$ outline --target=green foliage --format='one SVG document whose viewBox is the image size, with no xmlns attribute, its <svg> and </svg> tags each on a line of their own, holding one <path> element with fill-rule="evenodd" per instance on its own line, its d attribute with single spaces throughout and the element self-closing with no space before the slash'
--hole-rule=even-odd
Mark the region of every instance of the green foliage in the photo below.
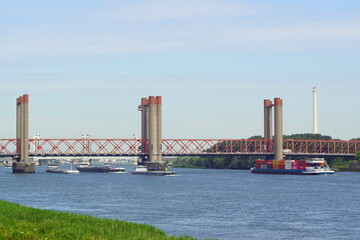
<svg viewBox="0 0 360 240">
<path fill-rule="evenodd" d="M 356 160 L 360 161 L 360 151 L 356 153 L 355 158 Z"/>
<path fill-rule="evenodd" d="M 330 136 L 318 134 L 306 133 L 302 133 L 300 134 L 284 135 L 283 138 L 285 139 L 302 140 L 332 140 L 332 137 Z"/>
<path fill-rule="evenodd" d="M 75 240 L 86 239 L 90 240 L 117 239 L 151 239 L 155 240 L 160 239 L 188 240 L 195 239 L 187 236 L 175 237 L 168 236 L 160 230 L 148 225 L 142 224 L 138 224 L 121 221 L 107 219 L 103 219 L 82 215 L 36 209 L 22 206 L 4 201 L 0 201 L 0 239 L 18 240 L 25 239 L 37 240 L 44 239 L 70 239 Z"/>
<path fill-rule="evenodd" d="M 254 136 L 253 136 L 247 139 L 263 139 L 265 138 L 260 135 L 256 135 Z"/>
<path fill-rule="evenodd" d="M 229 156 L 228 157 L 218 156 L 213 157 L 213 156 L 202 157 L 196 156 L 198 157 L 180 157 L 174 162 L 173 167 L 180 168 L 196 168 L 219 169 L 248 169 L 254 166 L 255 159 L 259 159 L 258 157 L 240 156 L 233 157 Z"/>
<path fill-rule="evenodd" d="M 174 163 L 173 167 L 184 168 L 199 168 L 232 169 L 248 169 L 254 166 L 254 161 L 257 159 L 263 159 L 258 157 L 242 156 L 230 157 L 232 156 L 211 156 L 203 157 L 198 156 L 194 157 L 179 157 Z M 303 140 L 333 140 L 331 136 L 323 135 L 319 134 L 305 133 L 298 134 L 284 135 L 284 139 Z M 240 149 L 241 145 L 241 141 L 231 140 L 233 141 L 225 141 L 218 143 L 211 147 L 208 151 L 227 152 L 225 151 L 232 145 L 232 150 L 236 151 Z M 345 166 L 349 164 L 349 160 L 345 158 L 335 158 L 327 157 L 326 159 L 331 166 Z M 258 135 L 248 138 L 251 139 L 263 139 L 263 136 Z M 356 156 L 356 160 L 360 160 L 360 151 Z M 304 157 L 291 157 L 291 159 L 304 159 Z M 355 141 L 360 141 L 360 138 L 351 139 Z M 251 151 L 254 146 L 250 146 L 249 149 Z"/>
</svg>

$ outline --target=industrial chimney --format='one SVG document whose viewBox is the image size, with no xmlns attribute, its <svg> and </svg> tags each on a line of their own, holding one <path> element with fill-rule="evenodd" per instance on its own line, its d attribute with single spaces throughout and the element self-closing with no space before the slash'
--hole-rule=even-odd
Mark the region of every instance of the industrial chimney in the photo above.
<svg viewBox="0 0 360 240">
<path fill-rule="evenodd" d="M 317 134 L 318 132 L 318 124 L 317 103 L 317 88 L 315 87 L 313 87 L 313 134 Z"/>
</svg>

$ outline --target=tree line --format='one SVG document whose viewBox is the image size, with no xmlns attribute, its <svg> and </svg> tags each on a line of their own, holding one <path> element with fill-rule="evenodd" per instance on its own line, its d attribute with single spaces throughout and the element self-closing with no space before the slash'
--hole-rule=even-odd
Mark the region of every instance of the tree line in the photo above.
<svg viewBox="0 0 360 240">
<path fill-rule="evenodd" d="M 265 157 L 247 156 L 187 156 L 183 157 L 179 157 L 173 162 L 173 167 L 184 168 L 197 168 L 220 169 L 248 169 L 254 166 L 255 160 L 260 159 L 265 159 Z M 300 134 L 284 135 L 283 138 L 285 139 L 302 140 L 340 140 L 338 139 L 333 139 L 331 136 L 318 134 L 306 133 L 302 133 Z M 344 164 L 342 163 L 348 162 L 348 159 L 340 157 L 335 158 L 333 157 L 325 157 L 326 161 L 331 165 Z M 220 149 L 223 148 L 226 142 L 222 142 L 224 143 L 219 143 L 216 147 Z M 248 138 L 251 139 L 263 139 L 263 137 L 259 135 Z M 304 157 L 292 157 L 292 159 L 304 159 Z M 350 140 L 356 141 L 360 141 L 360 138 L 354 138 Z M 358 153 L 356 159 L 360 160 L 360 153 Z"/>
</svg>

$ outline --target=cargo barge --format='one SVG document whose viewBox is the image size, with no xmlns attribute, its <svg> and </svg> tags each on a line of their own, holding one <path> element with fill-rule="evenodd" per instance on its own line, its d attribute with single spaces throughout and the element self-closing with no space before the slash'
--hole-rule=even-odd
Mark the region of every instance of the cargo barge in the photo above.
<svg viewBox="0 0 360 240">
<path fill-rule="evenodd" d="M 251 173 L 262 174 L 278 174 L 299 175 L 319 175 L 334 174 L 334 171 L 331 169 L 323 158 L 311 158 L 306 160 L 256 160 L 255 167 L 251 168 Z"/>
<path fill-rule="evenodd" d="M 105 173 L 116 173 L 125 172 L 125 168 L 116 167 L 104 166 L 93 166 L 83 165 L 79 165 L 79 166 L 75 168 L 80 172 L 88 172 Z"/>
<path fill-rule="evenodd" d="M 143 175 L 163 176 L 177 176 L 177 173 L 173 171 L 164 171 L 156 169 L 149 169 L 145 166 L 138 166 L 133 170 L 132 174 Z"/>
<path fill-rule="evenodd" d="M 46 173 L 50 173 L 65 174 L 77 174 L 80 172 L 77 170 L 73 170 L 72 168 L 70 169 L 60 169 L 56 166 L 48 166 L 48 169 L 46 169 Z"/>
</svg>

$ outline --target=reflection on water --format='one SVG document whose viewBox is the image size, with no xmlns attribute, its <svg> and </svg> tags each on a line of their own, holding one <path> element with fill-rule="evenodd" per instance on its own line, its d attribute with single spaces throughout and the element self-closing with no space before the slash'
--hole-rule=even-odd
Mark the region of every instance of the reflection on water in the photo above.
<svg viewBox="0 0 360 240">
<path fill-rule="evenodd" d="M 82 173 L 74 175 L 45 173 L 45 167 L 37 167 L 37 174 L 12 174 L 11 169 L 0 167 L 0 199 L 38 208 L 56 210 L 149 224 L 157 227 L 172 235 L 188 235 L 198 238 L 239 239 L 357 239 L 360 232 L 360 173 L 337 173 L 331 176 L 256 175 L 244 170 L 175 169 L 182 176 L 176 177 L 165 177 L 134 175 L 130 174 Z M 127 165 L 127 171 L 131 171 L 132 167 Z"/>
</svg>

